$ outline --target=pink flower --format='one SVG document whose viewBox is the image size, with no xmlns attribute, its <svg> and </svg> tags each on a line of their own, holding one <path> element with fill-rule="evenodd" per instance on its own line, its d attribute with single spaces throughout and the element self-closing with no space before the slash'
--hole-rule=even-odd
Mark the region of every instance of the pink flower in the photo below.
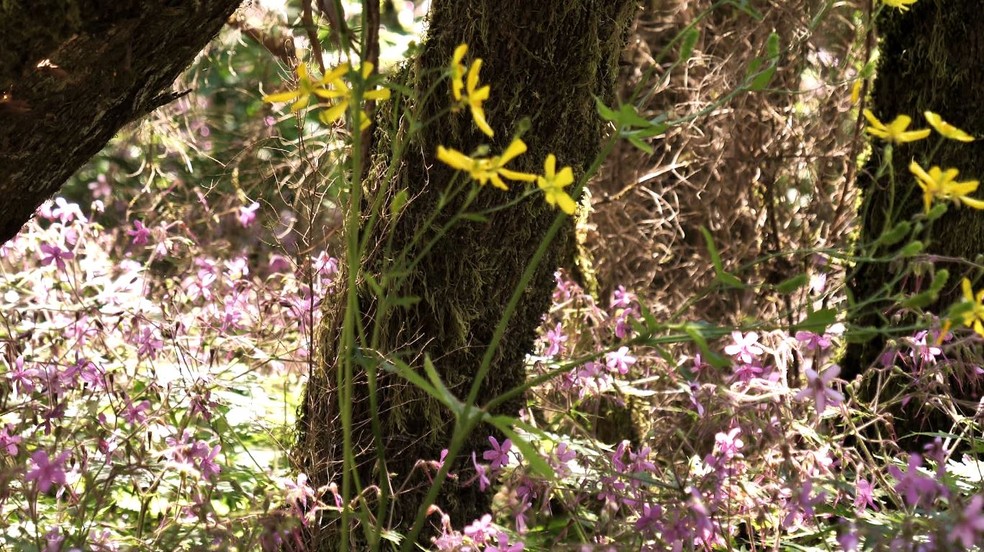
<svg viewBox="0 0 984 552">
<path fill-rule="evenodd" d="M 725 347 L 725 353 L 737 358 L 746 364 L 752 364 L 756 358 L 764 352 L 758 342 L 759 337 L 756 331 L 745 334 L 735 330 L 732 334 L 733 344 Z"/>
<path fill-rule="evenodd" d="M 909 457 L 907 471 L 903 472 L 897 467 L 892 465 L 887 468 L 889 472 L 898 482 L 895 487 L 896 491 L 903 495 L 907 503 L 914 506 L 931 503 L 937 496 L 941 490 L 941 484 L 934 479 L 921 473 L 919 469 L 922 464 L 922 457 L 917 453 L 911 453 Z"/>
<path fill-rule="evenodd" d="M 83 223 L 87 222 L 87 220 L 76 203 L 69 203 L 62 196 L 55 198 L 55 208 L 51 210 L 51 217 L 59 220 L 64 225 L 76 219 Z"/>
<path fill-rule="evenodd" d="M 629 292 L 627 292 L 624 286 L 620 285 L 613 293 L 611 301 L 611 309 L 624 308 L 630 308 L 636 299 L 635 295 Z"/>
<path fill-rule="evenodd" d="M 477 463 L 475 452 L 472 452 L 471 458 L 476 472 L 475 477 L 465 483 L 470 484 L 476 481 L 478 482 L 480 491 L 485 491 L 491 484 L 488 474 L 488 469 L 485 465 Z"/>
<path fill-rule="evenodd" d="M 524 550 L 524 543 L 521 541 L 511 545 L 509 543 L 509 536 L 503 532 L 499 532 L 497 537 L 498 543 L 494 545 L 488 546 L 485 548 L 486 552 L 520 552 Z"/>
<path fill-rule="evenodd" d="M 151 234 L 150 230 L 139 220 L 134 220 L 133 225 L 134 228 L 126 231 L 127 235 L 132 238 L 131 243 L 133 246 L 137 246 L 147 244 Z"/>
<path fill-rule="evenodd" d="M 924 330 L 913 335 L 910 342 L 913 350 L 911 354 L 913 361 L 918 363 L 933 364 L 936 362 L 936 357 L 942 355 L 942 349 L 933 342 L 927 343 L 927 338 L 928 332 Z"/>
<path fill-rule="evenodd" d="M 606 354 L 606 365 L 611 372 L 617 373 L 623 375 L 627 374 L 631 366 L 635 364 L 637 358 L 628 354 L 629 350 L 628 347 L 623 346 L 616 351 L 610 352 Z"/>
<path fill-rule="evenodd" d="M 571 470 L 568 464 L 576 458 L 576 453 L 570 449 L 567 443 L 560 443 L 555 449 L 550 462 L 558 477 L 564 477 L 570 474 Z"/>
<path fill-rule="evenodd" d="M 958 521 L 952 526 L 949 536 L 951 541 L 955 542 L 960 541 L 964 549 L 969 550 L 976 544 L 980 544 L 981 540 L 978 535 L 984 533 L 984 514 L 981 510 L 984 505 L 984 495 L 979 494 L 974 496 L 964 510 L 960 513 Z"/>
<path fill-rule="evenodd" d="M 147 417 L 145 412 L 151 409 L 151 404 L 149 400 L 145 400 L 134 406 L 128 397 L 123 414 L 123 417 L 127 422 L 135 425 L 143 423 Z"/>
<path fill-rule="evenodd" d="M 568 337 L 564 333 L 562 323 L 557 323 L 555 328 L 547 331 L 545 338 L 548 346 L 544 352 L 544 356 L 553 357 L 563 351 L 563 343 L 567 341 Z"/>
<path fill-rule="evenodd" d="M 820 335 L 807 331 L 796 331 L 795 336 L 796 340 L 804 344 L 807 350 L 811 351 L 827 349 L 831 344 L 831 339 L 827 334 Z"/>
<path fill-rule="evenodd" d="M 316 500 L 316 495 L 315 491 L 308 483 L 308 477 L 304 472 L 297 475 L 296 481 L 285 480 L 286 494 L 286 502 L 299 509 L 306 508 L 308 504 L 308 500 Z"/>
<path fill-rule="evenodd" d="M 17 445 L 22 441 L 22 437 L 11 433 L 14 429 L 13 424 L 7 424 L 6 427 L 0 430 L 0 450 L 4 451 L 11 456 L 16 456 L 19 450 Z"/>
<path fill-rule="evenodd" d="M 494 533 L 494 529 L 492 526 L 492 518 L 491 514 L 485 514 L 480 519 L 476 519 L 473 523 L 465 527 L 463 531 L 464 535 L 470 538 L 477 544 L 485 544 L 487 539 L 491 538 Z"/>
<path fill-rule="evenodd" d="M 808 367 L 805 370 L 808 382 L 806 387 L 799 392 L 795 398 L 801 400 L 812 397 L 816 404 L 816 408 L 817 416 L 821 416 L 828 406 L 837 406 L 842 402 L 844 398 L 843 394 L 829 387 L 835 378 L 839 375 L 840 369 L 839 365 L 833 365 L 821 374 L 820 374 Z"/>
<path fill-rule="evenodd" d="M 8 378 L 9 378 L 18 394 L 30 394 L 36 389 L 35 385 L 42 372 L 35 368 L 24 369 L 24 357 L 18 356 L 15 360 L 14 365 L 14 369 L 7 373 Z"/>
<path fill-rule="evenodd" d="M 252 225 L 256 218 L 256 212 L 260 206 L 256 201 L 247 206 L 239 207 L 237 219 L 244 228 Z"/>
<path fill-rule="evenodd" d="M 752 363 L 739 363 L 734 366 L 734 372 L 731 381 L 747 382 L 754 378 L 760 377 L 765 369 L 756 362 Z"/>
<path fill-rule="evenodd" d="M 642 511 L 640 517 L 636 520 L 635 525 L 636 530 L 645 531 L 654 531 L 658 530 L 663 511 L 661 505 L 651 505 L 647 503 L 642 505 Z"/>
<path fill-rule="evenodd" d="M 47 266 L 54 263 L 59 270 L 65 270 L 66 266 L 66 260 L 70 260 L 74 258 L 74 254 L 70 251 L 59 246 L 46 243 L 42 243 L 40 247 L 41 255 L 40 261 L 42 266 Z"/>
<path fill-rule="evenodd" d="M 323 278 L 330 279 L 337 275 L 339 268 L 338 260 L 332 257 L 326 251 L 321 251 L 313 261 L 314 268 Z"/>
<path fill-rule="evenodd" d="M 53 460 L 49 459 L 47 452 L 43 450 L 38 450 L 30 457 L 32 468 L 28 470 L 25 476 L 25 481 L 37 481 L 38 490 L 43 493 L 47 493 L 53 485 L 63 486 L 66 482 L 66 475 L 63 464 L 65 460 L 69 455 L 69 451 L 65 451 Z"/>
<path fill-rule="evenodd" d="M 715 437 L 715 447 L 717 450 L 717 457 L 712 459 L 716 461 L 718 458 L 724 462 L 727 462 L 736 457 L 741 457 L 740 451 L 744 446 L 743 440 L 739 438 L 741 431 L 741 427 L 734 427 L 727 433 L 718 432 Z"/>
<path fill-rule="evenodd" d="M 93 197 L 97 199 L 102 198 L 108 198 L 111 196 L 112 190 L 104 174 L 99 174 L 96 181 L 88 183 L 88 188 L 91 192 Z"/>
<path fill-rule="evenodd" d="M 860 513 L 867 508 L 877 509 L 877 505 L 874 501 L 873 494 L 873 485 L 865 479 L 859 477 L 856 482 L 856 495 L 854 501 L 854 506 L 857 512 Z"/>
<path fill-rule="evenodd" d="M 221 445 L 215 445 L 210 451 L 205 441 L 199 441 L 193 446 L 192 457 L 198 457 L 199 461 L 199 470 L 206 479 L 213 480 L 220 472 L 220 468 L 215 460 L 221 449 Z"/>
<path fill-rule="evenodd" d="M 508 464 L 509 460 L 509 454 L 512 444 L 509 439 L 505 439 L 501 445 L 492 435 L 487 438 L 493 447 L 482 454 L 484 459 L 491 462 L 491 467 L 493 470 L 498 469 Z"/>
</svg>

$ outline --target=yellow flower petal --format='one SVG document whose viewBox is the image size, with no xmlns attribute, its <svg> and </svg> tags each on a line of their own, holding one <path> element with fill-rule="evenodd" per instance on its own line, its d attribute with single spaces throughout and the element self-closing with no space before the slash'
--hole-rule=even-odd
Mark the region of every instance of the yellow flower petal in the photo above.
<svg viewBox="0 0 984 552">
<path fill-rule="evenodd" d="M 343 101 L 321 112 L 319 116 L 320 120 L 325 124 L 328 125 L 332 124 L 343 117 L 348 107 L 348 101 Z"/>
<path fill-rule="evenodd" d="M 268 103 L 282 103 L 294 101 L 301 95 L 300 91 L 294 90 L 287 91 L 278 93 L 270 94 L 263 96 L 262 101 Z"/>
<path fill-rule="evenodd" d="M 371 100 L 381 101 L 390 99 L 391 95 L 391 91 L 387 88 L 380 89 L 366 92 L 363 96 L 364 99 Z"/>
<path fill-rule="evenodd" d="M 984 201 L 967 197 L 961 196 L 960 201 L 967 206 L 975 209 L 984 210 Z"/>
<path fill-rule="evenodd" d="M 445 148 L 442 146 L 438 146 L 437 156 L 439 160 L 452 167 L 453 168 L 464 171 L 471 171 L 474 164 L 472 159 L 459 151 L 453 149 Z"/>
<path fill-rule="evenodd" d="M 466 84 L 466 88 L 470 97 L 474 93 L 478 84 L 479 74 L 483 60 L 479 58 L 474 60 L 468 72 Z"/>
<path fill-rule="evenodd" d="M 907 11 L 910 5 L 914 4 L 918 0 L 882 0 L 884 4 L 898 9 L 901 11 Z"/>
<path fill-rule="evenodd" d="M 931 111 L 925 111 L 924 116 L 929 124 L 941 135 L 946 138 L 964 142 L 970 142 L 974 140 L 973 136 L 943 120 L 941 116 Z"/>
<path fill-rule="evenodd" d="M 961 282 L 961 286 L 963 294 L 965 300 L 970 302 L 974 302 L 974 295 L 972 289 L 971 283 L 968 278 L 964 277 Z"/>
<path fill-rule="evenodd" d="M 460 43 L 456 48 L 453 54 L 452 63 L 453 65 L 460 64 L 468 50 L 468 45 L 465 43 Z"/>
<path fill-rule="evenodd" d="M 494 131 L 488 124 L 486 119 L 484 110 L 479 106 L 472 104 L 471 109 L 471 113 L 476 126 L 485 134 L 490 137 L 494 137 Z"/>
<path fill-rule="evenodd" d="M 508 187 L 502 179 L 496 173 L 492 173 L 489 178 L 494 186 L 500 189 L 508 191 Z"/>
<path fill-rule="evenodd" d="M 558 206 L 568 215 L 574 215 L 576 208 L 576 204 L 572 198 L 564 191 L 561 190 L 555 193 Z"/>
<path fill-rule="evenodd" d="M 556 176 L 554 183 L 556 186 L 561 187 L 567 186 L 573 183 L 574 181 L 573 171 L 572 171 L 571 167 L 564 167 Z"/>
<path fill-rule="evenodd" d="M 527 146 L 521 139 L 515 138 L 510 144 L 500 157 L 500 166 L 503 165 L 519 155 L 527 151 Z"/>
<path fill-rule="evenodd" d="M 532 182 L 537 180 L 537 176 L 532 174 L 522 172 L 514 171 L 507 169 L 501 168 L 497 171 L 501 175 L 512 180 L 519 181 Z"/>
</svg>

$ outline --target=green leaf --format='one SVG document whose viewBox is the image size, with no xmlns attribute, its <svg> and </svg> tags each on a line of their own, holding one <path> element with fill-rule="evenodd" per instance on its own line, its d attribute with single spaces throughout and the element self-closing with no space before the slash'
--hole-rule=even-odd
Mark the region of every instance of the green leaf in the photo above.
<svg viewBox="0 0 984 552">
<path fill-rule="evenodd" d="M 911 242 L 907 244 L 900 250 L 899 255 L 902 257 L 909 257 L 914 256 L 922 252 L 924 248 L 923 242 L 917 240 Z"/>
<path fill-rule="evenodd" d="M 845 340 L 849 343 L 865 343 L 869 341 L 879 334 L 880 332 L 879 328 L 869 327 L 851 327 L 844 335 Z"/>
<path fill-rule="evenodd" d="M 934 292 L 931 290 L 927 290 L 908 297 L 901 302 L 901 306 L 909 308 L 923 308 L 929 305 L 935 301 L 939 293 Z"/>
<path fill-rule="evenodd" d="M 664 134 L 669 127 L 669 125 L 662 123 L 651 123 L 651 125 L 647 128 L 631 131 L 630 135 L 639 138 L 652 138 Z M 626 134 L 627 137 L 630 134 Z"/>
<path fill-rule="evenodd" d="M 876 239 L 876 245 L 883 245 L 890 246 L 899 242 L 907 236 L 908 236 L 912 228 L 912 224 L 908 221 L 901 221 L 892 228 L 886 231 Z"/>
<path fill-rule="evenodd" d="M 682 329 L 700 349 L 703 359 L 716 368 L 725 368 L 731 365 L 731 361 L 709 348 L 705 335 L 705 331 L 709 328 L 707 324 L 702 322 L 697 323 L 687 323 L 683 325 Z"/>
<path fill-rule="evenodd" d="M 769 58 L 774 61 L 777 61 L 779 54 L 779 35 L 774 31 L 772 31 L 767 39 L 766 46 L 766 51 Z"/>
<path fill-rule="evenodd" d="M 617 122 L 619 115 L 613 110 L 607 107 L 601 99 L 595 96 L 596 109 L 601 117 L 606 120 L 613 122 Z"/>
<path fill-rule="evenodd" d="M 684 63 L 690 59 L 699 36 L 699 31 L 695 27 L 691 27 L 684 31 L 681 43 L 680 62 Z"/>
<path fill-rule="evenodd" d="M 450 404 L 445 403 L 446 398 L 427 381 L 424 377 L 419 374 L 408 365 L 397 359 L 391 359 L 391 361 L 383 364 L 383 370 L 395 373 L 408 381 L 434 398 L 450 408 Z"/>
<path fill-rule="evenodd" d="M 519 425 L 519 421 L 506 416 L 489 417 L 487 421 L 501 431 L 523 455 L 524 460 L 529 466 L 533 473 L 548 479 L 555 479 L 555 474 L 552 468 L 543 458 L 535 447 L 512 429 L 512 425 Z"/>
<path fill-rule="evenodd" d="M 772 65 L 754 77 L 749 86 L 749 90 L 754 91 L 760 91 L 766 89 L 776 73 L 776 66 Z"/>
<path fill-rule="evenodd" d="M 758 21 L 764 20 L 764 16 L 757 10 L 753 6 L 749 5 L 749 0 L 729 0 L 727 3 L 733 6 Z"/>
<path fill-rule="evenodd" d="M 937 219 L 947 212 L 948 208 L 948 204 L 944 202 L 940 202 L 933 206 L 930 210 L 925 216 L 927 221 L 932 221 Z"/>
<path fill-rule="evenodd" d="M 836 322 L 836 318 L 837 312 L 832 308 L 825 308 L 808 313 L 810 314 L 801 322 L 793 327 L 793 329 L 810 331 L 816 333 L 821 333 L 829 326 Z"/>
<path fill-rule="evenodd" d="M 630 104 L 624 104 L 619 108 L 618 121 L 624 126 L 648 128 L 653 123 L 639 115 L 635 107 Z"/>
<path fill-rule="evenodd" d="M 457 414 L 461 411 L 460 402 L 446 387 L 443 383 L 436 369 L 431 360 L 429 355 L 425 354 L 424 359 L 424 369 L 427 376 L 436 391 L 442 395 L 441 402 L 450 408 Z"/>
<path fill-rule="evenodd" d="M 709 230 L 701 225 L 700 230 L 705 239 L 706 245 L 711 258 L 712 264 L 714 268 L 717 280 L 729 287 L 734 287 L 739 289 L 743 289 L 747 287 L 741 280 L 724 270 L 722 261 L 719 253 L 714 243 L 713 238 Z"/>
<path fill-rule="evenodd" d="M 420 302 L 420 297 L 414 296 L 400 296 L 402 297 L 391 298 L 387 298 L 388 302 L 392 305 L 401 308 L 407 308 L 416 304 Z"/>
<path fill-rule="evenodd" d="M 781 294 L 786 294 L 791 293 L 804 286 L 809 282 L 809 277 L 807 274 L 803 273 L 787 279 L 779 283 L 775 288 L 776 291 Z"/>
<path fill-rule="evenodd" d="M 404 187 L 394 196 L 390 204 L 390 212 L 391 216 L 395 217 L 401 212 L 408 201 L 408 190 Z"/>
<path fill-rule="evenodd" d="M 652 146 L 635 136 L 628 136 L 627 139 L 633 146 L 642 151 L 650 155 L 654 153 L 654 150 Z"/>
<path fill-rule="evenodd" d="M 383 289 L 374 277 L 371 274 L 367 273 L 363 276 L 365 276 L 365 280 L 368 285 L 373 293 L 377 297 L 383 297 L 385 293 Z"/>
<path fill-rule="evenodd" d="M 779 37 L 776 32 L 772 32 L 769 36 L 766 43 L 766 59 L 756 58 L 751 61 L 746 72 L 746 80 L 750 80 L 747 88 L 752 91 L 759 91 L 765 89 L 772 80 L 776 72 L 780 52 L 779 41 Z"/>
</svg>

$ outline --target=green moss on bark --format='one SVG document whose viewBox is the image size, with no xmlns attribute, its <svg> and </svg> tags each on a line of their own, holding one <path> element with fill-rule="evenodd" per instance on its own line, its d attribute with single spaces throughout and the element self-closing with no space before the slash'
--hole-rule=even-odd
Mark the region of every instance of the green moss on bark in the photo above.
<svg viewBox="0 0 984 552">
<path fill-rule="evenodd" d="M 509 166 L 517 170 L 540 173 L 545 155 L 554 152 L 559 162 L 582 174 L 599 150 L 604 127 L 595 110 L 593 95 L 610 100 L 614 90 L 617 63 L 634 3 L 624 0 L 599 0 L 528 2 L 524 0 L 435 2 L 430 15 L 430 30 L 421 52 L 402 79 L 422 97 L 448 65 L 458 43 L 469 43 L 469 56 L 483 58 L 482 81 L 492 84 L 492 97 L 484 106 L 496 138 L 490 141 L 475 128 L 467 112 L 446 115 L 414 137 L 398 174 L 398 188 L 406 188 L 413 199 L 397 222 L 382 229 L 372 241 L 379 244 L 391 239 L 399 251 L 424 224 L 454 172 L 434 160 L 438 144 L 468 152 L 489 141 L 493 151 L 501 151 L 509 144 L 520 120 L 529 119 L 529 128 L 523 137 L 530 150 Z M 432 249 L 398 293 L 422 298 L 414 307 L 392 313 L 385 321 L 384 353 L 399 355 L 419 366 L 421 351 L 430 355 L 446 385 L 462 399 L 467 393 L 502 312 L 525 267 L 558 212 L 537 198 L 491 214 L 487 222 L 460 224 Z M 385 378 L 379 394 L 389 473 L 394 473 L 393 485 L 402 485 L 418 459 L 437 459 L 449 442 L 452 416 L 422 392 L 395 378 Z M 525 381 L 524 361 L 554 289 L 553 272 L 560 265 L 570 265 L 574 250 L 572 222 L 555 241 L 515 313 L 479 395 L 482 402 Z M 310 380 L 303 409 L 298 450 L 303 466 L 317 485 L 340 480 L 341 434 L 334 388 L 334 331 L 330 315 L 323 336 L 324 370 Z M 448 482 L 438 501 L 456 524 L 467 523 L 488 509 L 489 497 L 462 481 Z M 369 433 L 366 388 L 360 385 L 355 405 L 357 450 L 365 450 L 361 481 L 378 483 L 381 475 L 372 469 L 374 444 Z M 428 483 L 418 471 L 398 501 L 393 518 L 384 522 L 407 531 Z M 412 106 L 419 120 L 429 120 L 448 108 L 449 93 L 441 86 L 436 94 Z M 470 451 L 486 449 L 489 428 L 479 428 L 469 441 L 461 458 L 452 459 L 456 469 L 467 470 Z M 514 184 L 512 193 L 483 189 L 474 209 L 496 206 L 521 193 L 522 185 Z M 386 272 L 390 260 L 377 254 L 367 257 L 364 269 L 376 273 Z M 516 399 L 499 410 L 514 415 L 523 403 Z M 371 311 L 369 293 L 363 304 Z M 331 547 L 329 535 L 321 545 Z M 435 235 L 428 229 L 424 241 Z"/>
<path fill-rule="evenodd" d="M 926 110 L 937 112 L 945 119 L 976 136 L 984 137 L 984 112 L 977 106 L 984 86 L 984 73 L 980 69 L 984 56 L 984 26 L 981 22 L 979 4 L 972 0 L 925 0 L 915 4 L 908 13 L 888 9 L 878 23 L 882 35 L 880 63 L 873 89 L 871 110 L 881 119 L 887 121 L 902 113 L 913 118 L 913 128 L 928 128 L 922 114 Z M 975 260 L 984 250 L 984 214 L 976 210 L 951 206 L 948 212 L 934 224 L 927 252 L 940 256 Z M 863 194 L 861 243 L 877 238 L 883 232 L 890 198 L 888 177 L 878 180 L 871 179 L 882 162 L 880 143 L 876 143 L 872 157 L 859 179 Z M 895 146 L 892 166 L 896 175 L 896 202 L 903 198 L 899 219 L 904 220 L 923 209 L 922 196 L 908 169 L 911 159 L 924 159 L 937 146 L 938 135 L 934 134 L 928 140 Z M 962 179 L 984 179 L 984 142 L 979 140 L 969 144 L 946 140 L 934 154 L 930 165 L 959 168 Z M 858 302 L 875 295 L 905 266 L 881 263 L 860 265 L 850 285 Z M 908 409 L 896 412 L 895 431 L 900 434 L 918 430 L 949 430 L 944 418 L 916 409 L 924 405 L 914 400 Z M 868 343 L 851 345 L 846 354 L 843 376 L 849 379 L 866 371 L 875 361 L 885 345 L 883 338 Z M 949 286 L 934 309 L 939 313 L 959 296 L 959 283 L 962 276 L 974 277 L 965 265 L 940 260 L 935 265 L 949 269 L 951 276 Z M 859 314 L 854 321 L 862 325 L 889 325 L 882 312 L 891 305 L 883 303 Z M 906 382 L 900 382 L 895 389 L 900 393 L 911 392 Z M 873 390 L 866 387 L 861 394 L 871 394 Z M 904 287 L 893 291 L 914 292 Z"/>
</svg>

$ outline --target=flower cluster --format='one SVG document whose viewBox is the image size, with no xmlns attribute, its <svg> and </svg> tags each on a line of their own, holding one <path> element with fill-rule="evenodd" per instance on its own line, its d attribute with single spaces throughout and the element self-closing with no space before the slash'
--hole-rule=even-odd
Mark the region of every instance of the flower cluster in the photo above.
<svg viewBox="0 0 984 552">
<path fill-rule="evenodd" d="M 505 169 L 505 164 L 528 150 L 526 145 L 520 138 L 514 138 L 502 154 L 490 157 L 478 155 L 470 156 L 455 149 L 438 146 L 436 158 L 454 169 L 466 172 L 481 185 L 491 182 L 498 189 L 509 190 L 503 178 L 515 181 L 534 182 L 543 193 L 548 204 L 559 208 L 570 216 L 576 212 L 576 203 L 564 189 L 574 183 L 573 170 L 568 165 L 557 171 L 555 154 L 548 154 L 544 162 L 544 173 L 539 175 Z M 452 94 L 457 106 L 468 105 L 477 128 L 491 138 L 494 134 L 487 122 L 482 103 L 490 98 L 490 86 L 478 87 L 478 75 L 482 62 L 480 58 L 474 60 L 468 69 L 462 62 L 469 48 L 465 43 L 456 48 L 452 57 L 450 73 Z"/>
<path fill-rule="evenodd" d="M 325 100 L 329 105 L 318 117 L 324 124 L 332 124 L 344 116 L 353 100 L 354 92 L 352 86 L 352 69 L 348 63 L 343 63 L 326 73 L 319 79 L 312 79 L 307 64 L 301 63 L 296 67 L 297 89 L 263 96 L 263 102 L 275 103 L 291 102 L 291 112 L 297 112 L 307 107 L 312 99 Z M 390 96 L 389 88 L 375 89 L 367 89 L 362 94 L 362 100 L 387 100 Z M 358 78 L 363 84 L 368 82 L 374 68 L 372 63 L 364 62 L 358 73 Z M 356 124 L 360 131 L 370 127 L 370 120 L 364 109 L 359 109 Z"/>
</svg>

